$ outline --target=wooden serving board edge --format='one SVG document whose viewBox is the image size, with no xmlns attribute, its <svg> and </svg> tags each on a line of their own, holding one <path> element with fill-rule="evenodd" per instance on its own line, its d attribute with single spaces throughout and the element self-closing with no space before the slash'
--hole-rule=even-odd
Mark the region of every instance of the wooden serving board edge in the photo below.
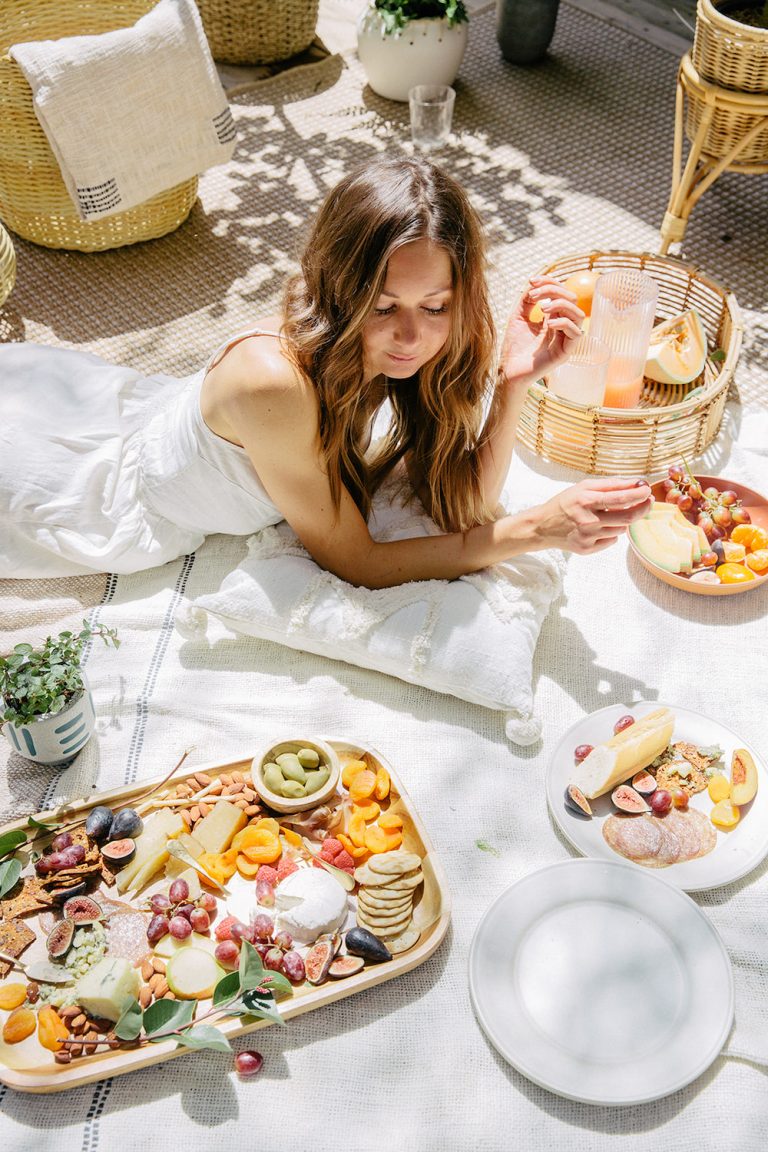
<svg viewBox="0 0 768 1152">
<path fill-rule="evenodd" d="M 446 876 L 424 827 L 398 777 L 387 760 L 365 741 L 357 742 L 324 737 L 337 752 L 364 752 L 375 758 L 386 770 L 421 844 L 423 860 L 428 861 L 430 874 L 437 887 L 439 916 L 422 931 L 422 936 L 413 948 L 383 964 L 373 965 L 344 980 L 324 983 L 296 1000 L 282 1001 L 281 1014 L 286 1021 L 304 1013 L 383 983 L 413 970 L 431 957 L 443 941 L 450 923 L 451 905 Z M 192 1055 L 191 1050 L 168 1042 L 133 1051 L 119 1051 L 79 1058 L 74 1064 L 55 1066 L 53 1073 L 15 1070 L 0 1065 L 0 1082 L 19 1092 L 46 1094 L 67 1090 L 140 1069 L 183 1055 Z M 76 817 L 98 804 L 112 805 L 127 801 L 160 784 L 166 777 L 160 775 L 106 792 L 94 792 L 92 796 L 34 814 L 36 819 Z M 167 779 L 166 784 L 171 787 L 198 773 L 217 774 L 251 769 L 253 753 L 233 760 L 212 761 L 179 770 Z M 236 1018 L 218 1025 L 229 1039 L 271 1026 L 273 1022 L 263 1020 L 245 1024 Z M 27 816 L 0 827 L 0 833 L 27 827 Z"/>
</svg>

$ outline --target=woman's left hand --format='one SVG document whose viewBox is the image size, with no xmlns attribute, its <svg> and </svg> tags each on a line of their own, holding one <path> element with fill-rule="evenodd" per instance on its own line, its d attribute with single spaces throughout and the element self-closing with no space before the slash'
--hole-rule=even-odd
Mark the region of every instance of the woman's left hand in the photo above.
<svg viewBox="0 0 768 1152">
<path fill-rule="evenodd" d="M 567 359 L 580 335 L 585 315 L 577 305 L 575 294 L 551 276 L 540 275 L 530 278 L 530 288 L 521 298 L 508 321 L 502 346 L 501 369 L 505 378 L 511 383 L 519 380 L 528 383 L 539 378 Z"/>
</svg>

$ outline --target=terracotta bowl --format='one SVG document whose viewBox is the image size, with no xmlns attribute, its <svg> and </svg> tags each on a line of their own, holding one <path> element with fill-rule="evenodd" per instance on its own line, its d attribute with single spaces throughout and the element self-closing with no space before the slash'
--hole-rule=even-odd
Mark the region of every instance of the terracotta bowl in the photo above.
<svg viewBox="0 0 768 1152">
<path fill-rule="evenodd" d="M 737 584 L 708 584 L 698 583 L 680 575 L 668 572 L 653 563 L 639 551 L 630 537 L 628 537 L 632 550 L 646 569 L 663 582 L 687 592 L 707 596 L 720 596 L 733 595 L 749 591 L 768 583 L 768 575 L 758 576 L 753 580 Z M 723 478 L 696 475 L 695 479 L 699 482 L 702 488 L 713 487 L 721 491 L 728 489 L 734 491 L 751 518 L 751 523 L 768 531 L 768 500 L 750 488 Z M 666 497 L 662 480 L 652 486 L 654 498 L 662 503 Z"/>
<path fill-rule="evenodd" d="M 294 813 L 314 808 L 324 803 L 335 793 L 340 777 L 340 762 L 334 749 L 326 742 L 318 738 L 308 739 L 298 737 L 272 742 L 265 751 L 254 758 L 252 766 L 253 786 L 265 804 L 272 809 L 284 813 Z M 290 752 L 296 753 L 304 748 L 316 751 L 320 758 L 320 762 L 330 769 L 329 777 L 325 784 L 314 792 L 303 797 L 291 798 L 283 796 L 271 790 L 264 781 L 263 770 L 264 766 L 283 753 Z"/>
</svg>

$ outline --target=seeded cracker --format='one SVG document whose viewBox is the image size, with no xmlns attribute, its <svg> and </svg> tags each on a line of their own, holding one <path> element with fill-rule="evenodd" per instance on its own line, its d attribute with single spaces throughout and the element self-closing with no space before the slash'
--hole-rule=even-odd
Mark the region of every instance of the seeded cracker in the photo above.
<svg viewBox="0 0 768 1152">
<path fill-rule="evenodd" d="M 48 907 L 53 903 L 53 898 L 45 889 L 39 877 L 31 876 L 23 879 L 21 889 L 13 898 L 0 901 L 0 916 L 5 921 L 10 921 L 16 918 L 38 912 L 40 909 Z"/>
<path fill-rule="evenodd" d="M 12 919 L 5 919 L 0 922 L 0 950 L 16 958 L 27 948 L 35 938 L 35 933 L 22 922 Z M 4 978 L 11 970 L 12 965 L 5 961 L 0 961 L 0 979 Z"/>
<path fill-rule="evenodd" d="M 673 770 L 674 760 L 665 763 L 655 773 L 656 783 L 659 788 L 669 790 L 677 788 L 685 792 L 690 796 L 705 790 L 708 784 L 706 770 L 711 761 L 700 755 L 695 745 L 688 742 L 680 741 L 672 745 L 676 759 L 684 759 L 689 766 L 689 775 L 681 776 Z"/>
</svg>

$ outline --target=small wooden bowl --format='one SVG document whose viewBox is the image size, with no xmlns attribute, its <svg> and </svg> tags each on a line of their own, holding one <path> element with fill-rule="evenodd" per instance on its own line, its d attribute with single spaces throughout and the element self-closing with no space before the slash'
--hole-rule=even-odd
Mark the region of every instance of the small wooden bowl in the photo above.
<svg viewBox="0 0 768 1152">
<path fill-rule="evenodd" d="M 337 754 L 331 746 L 321 739 L 290 738 L 271 743 L 265 752 L 256 756 L 252 764 L 252 776 L 254 788 L 267 806 L 282 813 L 293 813 L 307 810 L 321 805 L 333 795 L 336 790 L 340 776 L 340 764 Z M 274 760 L 276 756 L 286 752 L 297 752 L 303 748 L 311 749 L 317 752 L 321 760 L 330 770 L 329 779 L 322 787 L 312 794 L 295 799 L 282 796 L 268 788 L 264 781 L 263 774 L 264 765 Z"/>
<path fill-rule="evenodd" d="M 768 575 L 758 576 L 753 580 L 737 584 L 708 584 L 698 583 L 678 574 L 668 572 L 653 563 L 641 553 L 629 536 L 631 549 L 646 569 L 663 582 L 687 592 L 707 596 L 718 596 L 733 595 L 751 590 L 768 582 Z M 695 475 L 695 479 L 699 482 L 702 488 L 713 487 L 721 491 L 728 489 L 736 493 L 744 508 L 750 514 L 751 523 L 768 531 L 768 500 L 757 492 L 743 485 L 722 478 Z M 651 487 L 655 499 L 661 502 L 666 498 L 662 480 Z"/>
</svg>

